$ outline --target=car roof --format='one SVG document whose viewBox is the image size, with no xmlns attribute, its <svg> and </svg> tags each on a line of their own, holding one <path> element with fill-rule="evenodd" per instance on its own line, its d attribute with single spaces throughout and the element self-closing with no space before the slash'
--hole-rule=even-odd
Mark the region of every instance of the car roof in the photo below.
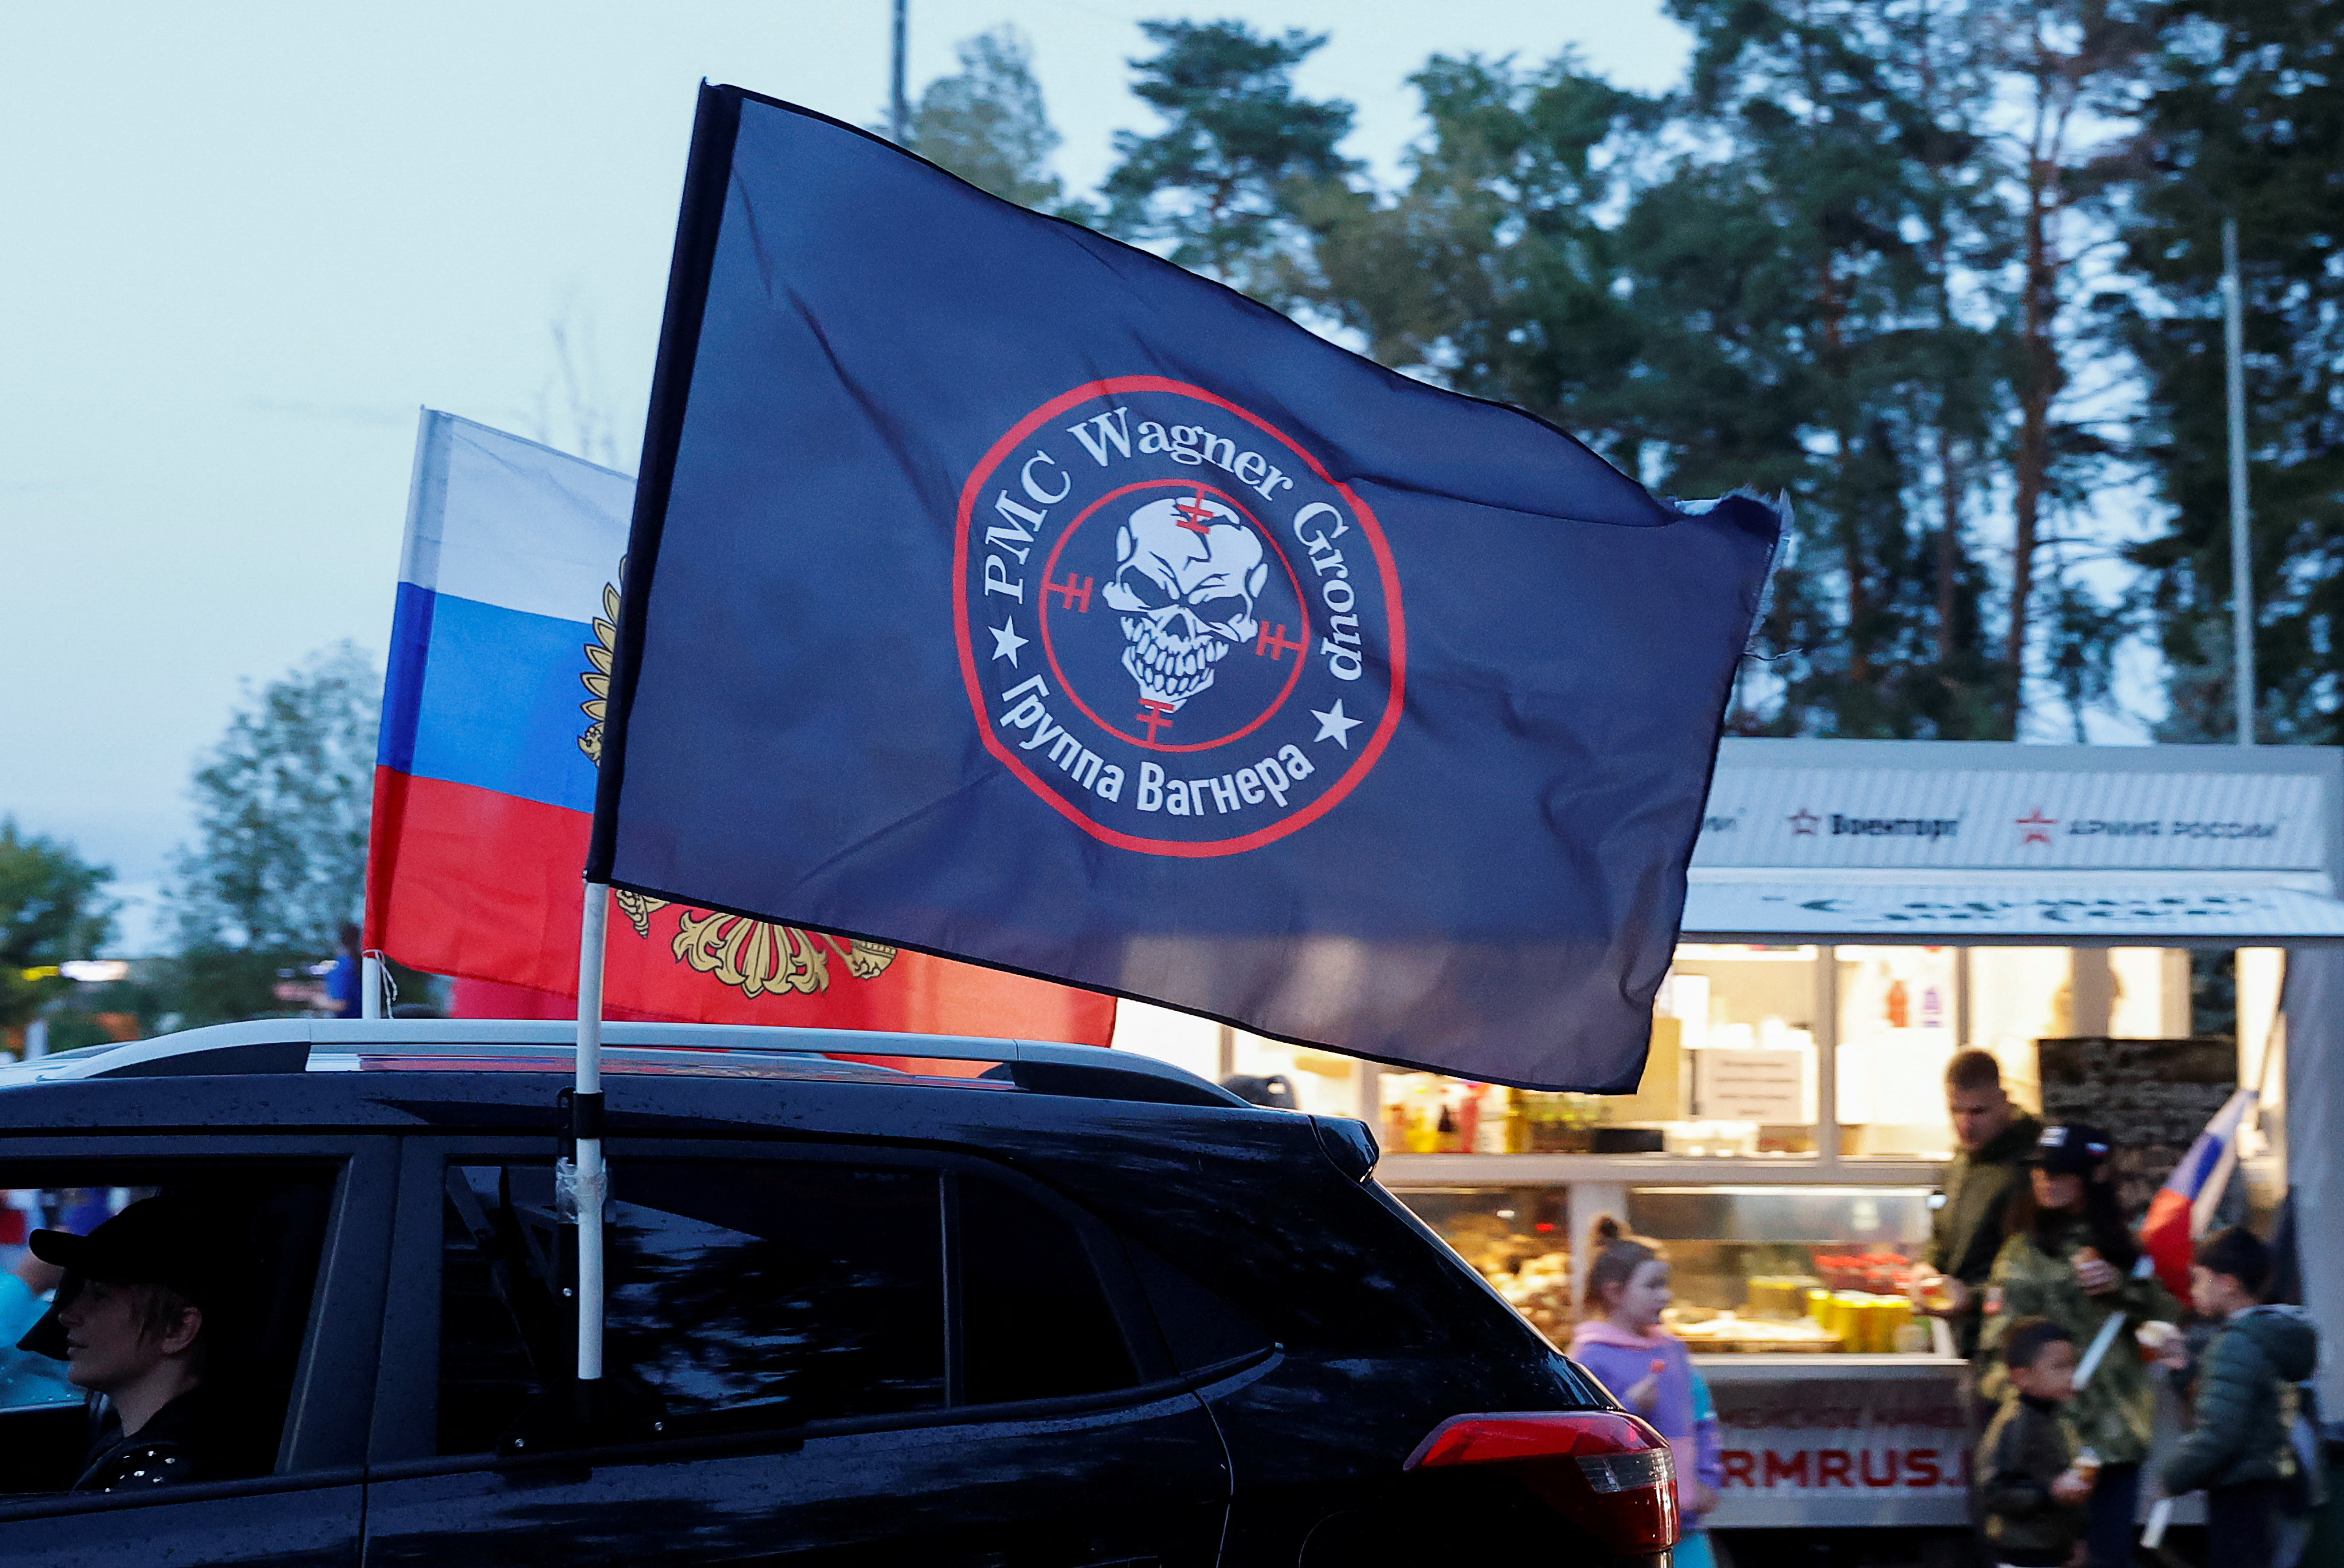
<svg viewBox="0 0 2344 1568">
<path fill-rule="evenodd" d="M 885 1032 L 682 1023 L 604 1023 L 602 1029 L 604 1075 L 907 1083 L 986 1092 L 1030 1090 L 1099 1098 L 1251 1108 L 1237 1096 L 1177 1067 L 1130 1052 L 1056 1042 Z M 84 1047 L 0 1067 L 0 1090 L 116 1078 L 333 1072 L 424 1072 L 450 1075 L 532 1073 L 568 1076 L 573 1068 L 576 1028 L 572 1021 L 422 1019 L 359 1020 L 287 1018 L 218 1025 L 140 1041 Z"/>
</svg>

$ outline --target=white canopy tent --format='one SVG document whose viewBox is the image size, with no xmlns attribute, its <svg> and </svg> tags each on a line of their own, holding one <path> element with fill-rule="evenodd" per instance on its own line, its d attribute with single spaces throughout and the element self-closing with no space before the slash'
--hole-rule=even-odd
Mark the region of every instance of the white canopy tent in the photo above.
<svg viewBox="0 0 2344 1568">
<path fill-rule="evenodd" d="M 1995 744 L 1730 739 L 1724 743 L 1690 879 L 1683 932 L 1688 942 L 1889 946 L 2243 947 L 2269 964 L 2240 967 L 2240 1082 L 2262 1087 L 2261 1158 L 2293 1194 L 2301 1238 L 2324 1235 L 2315 1217 L 2344 1209 L 2344 753 L 2331 748 L 2204 746 L 2098 747 Z M 2300 1246 L 2304 1303 L 2322 1331 L 2319 1396 L 2330 1422 L 2344 1419 L 2344 1248 Z M 2269 1029 L 2269 989 L 2282 948 L 2286 950 L 2281 1027 Z"/>
<path fill-rule="evenodd" d="M 2109 946 L 2290 946 L 2344 941 L 2339 825 L 2344 825 L 2344 753 L 2321 747 L 2098 747 L 1954 743 L 1730 739 L 1724 743 L 1692 864 L 1682 933 L 1692 941 Z"/>
</svg>

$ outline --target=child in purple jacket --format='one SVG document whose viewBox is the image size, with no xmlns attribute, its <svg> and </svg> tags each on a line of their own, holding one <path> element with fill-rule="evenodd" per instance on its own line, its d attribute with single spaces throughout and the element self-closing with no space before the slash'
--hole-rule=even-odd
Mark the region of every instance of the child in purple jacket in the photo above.
<svg viewBox="0 0 2344 1568">
<path fill-rule="evenodd" d="M 1616 1219 L 1599 1219 L 1591 1239 L 1581 1320 L 1574 1330 L 1570 1354 L 1607 1386 L 1627 1409 L 1649 1421 L 1668 1442 L 1677 1462 L 1680 1510 L 1684 1538 L 1676 1561 L 1687 1566 L 1710 1561 L 1705 1536 L 1697 1537 L 1702 1516 L 1714 1509 L 1723 1464 L 1713 1420 L 1704 1424 L 1697 1415 L 1694 1371 L 1683 1343 L 1660 1326 L 1661 1313 L 1672 1299 L 1669 1264 L 1655 1243 L 1625 1237 Z"/>
</svg>

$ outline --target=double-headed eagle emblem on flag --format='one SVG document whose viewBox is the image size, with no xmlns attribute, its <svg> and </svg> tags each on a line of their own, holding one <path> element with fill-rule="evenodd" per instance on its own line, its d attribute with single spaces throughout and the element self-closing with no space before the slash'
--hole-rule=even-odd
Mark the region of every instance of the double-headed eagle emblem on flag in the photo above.
<svg viewBox="0 0 2344 1568">
<path fill-rule="evenodd" d="M 895 958 L 896 948 L 857 939 L 847 939 L 727 913 L 683 909 L 671 946 L 677 960 L 753 998 L 766 994 L 819 994 L 829 989 L 831 959 L 841 959 L 852 978 L 869 981 L 885 971 Z M 604 583 L 601 613 L 591 620 L 596 640 L 582 648 L 591 667 L 579 677 L 591 695 L 580 707 L 592 723 L 577 739 L 580 749 L 599 769 L 621 600 L 616 582 Z M 614 900 L 642 939 L 652 938 L 652 917 L 671 902 L 622 888 L 613 890 Z"/>
</svg>

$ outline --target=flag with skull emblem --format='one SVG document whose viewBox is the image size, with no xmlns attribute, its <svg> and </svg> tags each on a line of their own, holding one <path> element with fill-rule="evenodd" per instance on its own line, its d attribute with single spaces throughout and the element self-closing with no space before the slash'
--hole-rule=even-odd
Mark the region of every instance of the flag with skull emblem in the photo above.
<svg viewBox="0 0 2344 1568">
<path fill-rule="evenodd" d="M 1745 496 L 1692 509 L 1660 501 L 1571 438 L 1525 414 L 1393 375 L 1218 285 L 1085 229 L 1008 206 L 853 127 L 732 88 L 702 90 L 630 548 L 589 874 L 639 893 L 969 959 L 1211 1016 L 1267 1035 L 1497 1083 L 1600 1090 L 1633 1087 L 1672 944 L 1722 714 L 1780 530 L 1774 509 Z"/>
</svg>

